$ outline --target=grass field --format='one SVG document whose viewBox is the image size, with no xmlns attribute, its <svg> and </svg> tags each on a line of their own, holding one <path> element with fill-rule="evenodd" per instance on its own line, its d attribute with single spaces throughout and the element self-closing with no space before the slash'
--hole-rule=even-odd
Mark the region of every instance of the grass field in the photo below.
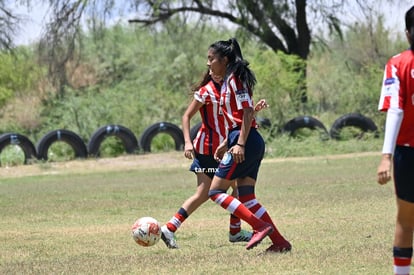
<svg viewBox="0 0 414 275">
<path fill-rule="evenodd" d="M 264 254 L 265 249 L 270 245 L 270 239 L 266 239 L 255 249 L 247 251 L 244 244 L 233 244 L 228 241 L 228 228 L 229 214 L 210 200 L 191 216 L 176 233 L 180 250 L 168 250 L 161 240 L 157 245 L 148 248 L 140 247 L 133 242 L 130 229 L 134 221 L 140 216 L 153 216 L 163 223 L 169 220 L 182 203 L 195 190 L 195 176 L 186 170 L 191 162 L 184 159 L 179 152 L 96 160 L 89 160 L 52 164 L 38 164 L 8 168 L 0 168 L 0 244 L 0 274 L 392 274 L 392 238 L 394 226 L 395 205 L 392 184 L 380 187 L 376 182 L 376 169 L 380 155 L 371 153 L 284 159 L 265 159 L 261 169 L 256 190 L 258 199 L 267 209 L 283 234 L 292 242 L 293 250 L 289 254 Z M 248 225 L 243 222 L 243 228 L 249 229 Z"/>
</svg>

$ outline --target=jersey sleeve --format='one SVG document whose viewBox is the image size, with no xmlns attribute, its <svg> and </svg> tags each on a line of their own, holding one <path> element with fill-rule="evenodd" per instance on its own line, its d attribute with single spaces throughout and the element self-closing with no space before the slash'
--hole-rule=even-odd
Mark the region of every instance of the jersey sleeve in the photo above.
<svg viewBox="0 0 414 275">
<path fill-rule="evenodd" d="M 233 77 L 230 81 L 230 88 L 232 89 L 235 94 L 236 105 L 238 110 L 240 110 L 246 108 L 253 108 L 253 102 L 251 94 L 251 92 L 247 86 L 241 81 L 240 80 Z"/>
<path fill-rule="evenodd" d="M 402 96 L 400 92 L 400 81 L 397 74 L 397 68 L 392 62 L 392 60 L 389 60 L 385 68 L 383 80 L 382 84 L 380 100 L 378 106 L 378 110 L 385 112 L 391 109 L 402 109 Z"/>
<path fill-rule="evenodd" d="M 206 98 L 208 95 L 207 91 L 205 91 L 207 90 L 202 88 L 200 89 L 194 93 L 194 99 L 199 102 L 203 104 L 206 104 Z"/>
</svg>

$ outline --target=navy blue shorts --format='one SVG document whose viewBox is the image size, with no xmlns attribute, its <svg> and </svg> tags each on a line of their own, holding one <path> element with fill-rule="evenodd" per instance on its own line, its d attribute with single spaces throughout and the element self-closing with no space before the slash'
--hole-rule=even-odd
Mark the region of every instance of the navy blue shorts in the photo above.
<svg viewBox="0 0 414 275">
<path fill-rule="evenodd" d="M 393 160 L 394 166 L 394 179 L 396 196 L 400 199 L 409 202 L 414 203 L 414 148 L 410 147 L 400 146 L 396 146 Z"/>
<path fill-rule="evenodd" d="M 245 159 L 243 162 L 239 163 L 234 162 L 233 157 L 230 153 L 226 153 L 219 165 L 215 175 L 220 178 L 231 180 L 239 178 L 250 177 L 256 180 L 261 162 L 263 158 L 265 149 L 265 145 L 264 141 L 262 137 L 255 128 L 251 128 L 250 132 L 245 145 Z M 228 148 L 230 148 L 236 144 L 240 134 L 240 130 L 231 130 L 228 135 Z"/>
<path fill-rule="evenodd" d="M 192 163 L 189 170 L 194 172 L 197 173 L 204 173 L 209 177 L 212 179 L 217 169 L 219 163 L 215 160 L 213 155 L 206 155 L 198 154 L 196 153 Z"/>
</svg>

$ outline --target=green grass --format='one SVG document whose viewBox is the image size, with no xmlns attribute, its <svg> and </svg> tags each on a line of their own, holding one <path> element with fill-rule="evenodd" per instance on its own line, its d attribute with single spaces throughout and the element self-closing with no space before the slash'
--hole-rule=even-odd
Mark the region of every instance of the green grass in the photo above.
<svg viewBox="0 0 414 275">
<path fill-rule="evenodd" d="M 132 164 L 117 171 L 87 169 L 83 171 L 73 168 L 58 169 L 54 167 L 32 166 L 40 171 L 37 176 L 24 176 L 2 177 L 0 185 L 0 244 L 0 274 L 243 274 L 391 274 L 391 253 L 395 208 L 392 185 L 378 186 L 375 174 L 379 156 L 370 154 L 356 156 L 279 159 L 265 159 L 261 169 L 257 189 L 257 197 L 267 209 L 282 232 L 293 244 L 293 252 L 285 254 L 263 254 L 264 250 L 271 244 L 267 238 L 255 249 L 247 251 L 242 244 L 233 244 L 227 241 L 229 214 L 210 200 L 193 214 L 176 233 L 180 250 L 168 250 L 161 241 L 153 247 L 146 248 L 136 245 L 132 240 L 130 228 L 136 218 L 143 216 L 153 216 L 162 223 L 168 221 L 182 203 L 195 190 L 195 178 L 187 169 L 189 162 L 177 153 L 177 160 L 164 165 L 159 159 L 174 153 L 163 155 L 153 154 L 157 161 L 154 168 L 133 163 L 137 159 L 146 157 L 151 161 L 152 155 L 139 156 L 130 159 Z M 82 163 L 86 166 L 100 163 L 89 160 Z M 243 222 L 243 228 L 249 229 L 248 225 Z M 27 167 L 14 167 L 10 169 L 23 169 Z"/>
</svg>

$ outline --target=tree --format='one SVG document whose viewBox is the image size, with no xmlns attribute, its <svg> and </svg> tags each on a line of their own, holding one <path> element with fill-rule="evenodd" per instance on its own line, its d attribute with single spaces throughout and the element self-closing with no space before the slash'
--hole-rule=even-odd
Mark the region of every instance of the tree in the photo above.
<svg viewBox="0 0 414 275">
<path fill-rule="evenodd" d="M 316 32 L 318 26 L 326 25 L 329 31 L 334 31 L 342 35 L 340 16 L 342 10 L 346 8 L 346 2 L 342 0 L 331 1 L 329 5 L 324 1 L 288 0 L 280 1 L 258 0 L 245 0 L 241 1 L 231 0 L 225 2 L 212 0 L 208 1 L 197 0 L 193 1 L 184 0 L 176 1 L 138 1 L 142 9 L 146 8 L 145 13 L 140 13 L 138 17 L 129 21 L 150 25 L 160 22 L 164 22 L 177 14 L 196 13 L 202 18 L 207 16 L 224 19 L 253 35 L 259 40 L 276 52 L 280 51 L 289 55 L 296 55 L 303 61 L 301 66 L 296 66 L 295 70 L 302 75 L 301 80 L 297 84 L 296 94 L 292 94 L 292 100 L 303 103 L 307 102 L 306 73 L 306 61 L 309 55 L 312 41 L 322 40 L 315 33 L 314 37 L 308 19 L 310 15 L 313 19 L 313 31 Z M 356 0 L 356 5 L 363 9 L 369 7 L 369 3 Z M 296 107 L 299 111 L 299 103 Z"/>
<path fill-rule="evenodd" d="M 298 83 L 298 91 L 301 95 L 301 101 L 306 103 L 306 61 L 310 52 L 312 42 L 323 41 L 324 29 L 341 33 L 341 20 L 346 11 L 357 9 L 367 12 L 372 11 L 372 7 L 381 6 L 382 2 L 400 2 L 405 0 L 382 0 L 378 1 L 370 0 L 355 0 L 351 1 L 339 0 L 326 1 L 322 0 L 307 1 L 303 0 L 280 0 L 276 1 L 264 0 L 177 0 L 173 1 L 137 0 L 42 0 L 50 6 L 51 14 L 51 20 L 47 26 L 41 49 L 49 50 L 45 56 L 49 58 L 51 72 L 58 75 L 57 79 L 60 84 L 65 85 L 65 73 L 64 64 L 73 56 L 75 47 L 80 45 L 78 35 L 87 17 L 91 27 L 95 29 L 105 26 L 106 19 L 125 13 L 136 12 L 136 18 L 131 19 L 130 22 L 142 23 L 147 26 L 163 23 L 177 15 L 186 20 L 208 20 L 220 18 L 251 34 L 274 51 L 281 51 L 286 54 L 296 55 L 304 61 L 304 65 L 298 68 L 303 73 L 303 82 Z M 317 34 L 322 28 L 321 35 Z M 0 0 L 0 7 L 4 1 Z"/>
<path fill-rule="evenodd" d="M 166 1 L 162 2 L 152 1 L 145 1 L 146 13 L 140 17 L 128 21 L 150 25 L 160 22 L 163 22 L 178 14 L 191 12 L 200 14 L 202 17 L 209 16 L 225 19 L 254 35 L 265 44 L 275 51 L 281 51 L 285 53 L 299 56 L 301 59 L 306 60 L 309 54 L 311 41 L 311 32 L 307 20 L 307 0 L 283 1 L 270 1 L 266 0 L 258 1 L 227 1 L 226 8 L 223 9 L 223 1 L 202 1 L 198 0 L 194 1 L 183 1 Z M 298 83 L 300 96 L 302 102 L 307 102 L 305 82 Z M 338 21 L 336 17 L 331 14 L 326 17 L 329 22 L 335 29 L 339 29 Z M 301 70 L 304 80 L 306 77 L 306 66 L 302 66 L 297 69 Z"/>
<path fill-rule="evenodd" d="M 21 18 L 12 11 L 11 7 L 9 7 L 7 1 L 3 0 L 0 0 L 0 49 L 4 49 L 9 50 L 13 47 L 13 37 L 18 30 L 18 26 L 22 18 Z"/>
</svg>

